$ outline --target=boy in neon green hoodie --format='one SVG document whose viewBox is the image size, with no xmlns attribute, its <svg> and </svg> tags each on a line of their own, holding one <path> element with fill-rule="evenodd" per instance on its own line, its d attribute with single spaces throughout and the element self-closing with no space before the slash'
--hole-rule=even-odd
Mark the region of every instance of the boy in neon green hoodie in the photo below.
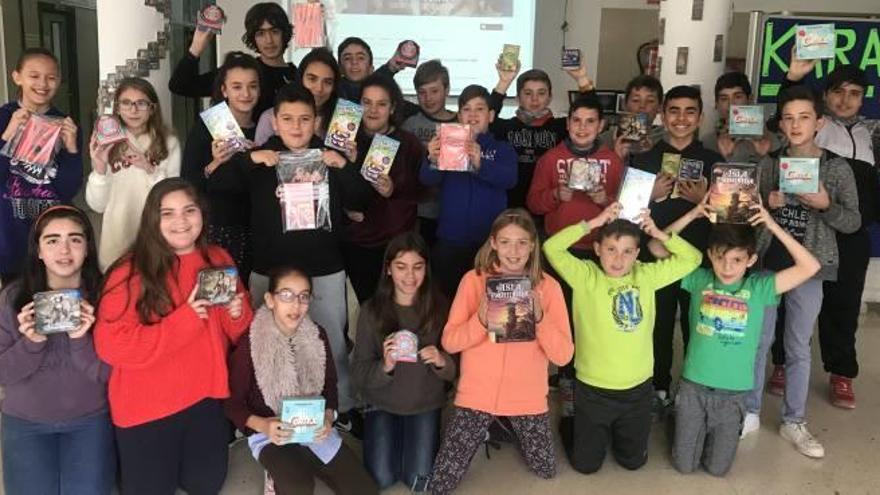
<svg viewBox="0 0 880 495">
<path fill-rule="evenodd" d="M 638 469 L 646 462 L 651 420 L 653 359 L 654 295 L 655 291 L 680 279 L 700 265 L 702 254 L 676 234 L 668 234 L 657 228 L 646 209 L 640 217 L 640 226 L 617 218 L 621 209 L 620 203 L 612 203 L 598 217 L 564 228 L 545 243 L 544 250 L 551 265 L 572 288 L 575 331 L 575 413 L 573 438 L 562 437 L 569 460 L 577 471 L 587 474 L 600 470 L 609 442 L 617 462 L 628 469 Z M 672 255 L 650 264 L 637 261 L 641 231 L 660 242 Z M 568 248 L 594 229 L 600 229 L 594 247 L 600 263 L 580 259 L 569 253 Z"/>
</svg>

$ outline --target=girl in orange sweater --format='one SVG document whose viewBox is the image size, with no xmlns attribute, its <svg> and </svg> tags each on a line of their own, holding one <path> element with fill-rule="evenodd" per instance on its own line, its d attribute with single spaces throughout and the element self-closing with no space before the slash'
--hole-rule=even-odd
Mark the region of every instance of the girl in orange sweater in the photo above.
<svg viewBox="0 0 880 495">
<path fill-rule="evenodd" d="M 233 300 L 225 305 L 212 305 L 206 300 L 196 298 L 198 273 L 202 268 L 234 265 L 233 259 L 221 248 L 208 245 L 203 227 L 202 203 L 193 186 L 180 177 L 159 181 L 148 194 L 138 234 L 131 250 L 110 268 L 99 304 L 95 341 L 98 356 L 113 367 L 108 388 L 112 420 L 116 428 L 123 494 L 172 495 L 179 486 L 189 493 L 209 494 L 218 493 L 224 481 L 227 468 L 229 429 L 220 400 L 230 396 L 226 360 L 230 344 L 236 342 L 249 325 L 252 313 L 241 282 Z"/>
<path fill-rule="evenodd" d="M 560 366 L 569 362 L 574 351 L 567 310 L 559 283 L 543 272 L 537 231 L 529 213 L 519 208 L 505 210 L 494 220 L 489 237 L 477 254 L 474 268 L 463 277 L 456 294 L 442 338 L 442 347 L 450 353 L 461 353 L 460 377 L 452 414 L 433 468 L 431 491 L 436 494 L 450 493 L 458 486 L 494 417 L 507 417 L 516 433 L 522 454 L 529 468 L 541 478 L 552 478 L 557 470 L 548 410 L 548 361 Z M 528 277 L 533 289 L 535 335 L 525 341 L 497 343 L 491 339 L 487 327 L 487 279 L 496 276 Z"/>
</svg>

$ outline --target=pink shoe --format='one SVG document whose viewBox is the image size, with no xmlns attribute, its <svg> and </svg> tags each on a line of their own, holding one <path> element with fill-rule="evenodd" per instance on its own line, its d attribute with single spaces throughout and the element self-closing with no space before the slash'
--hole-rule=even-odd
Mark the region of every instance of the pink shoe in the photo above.
<svg viewBox="0 0 880 495">
<path fill-rule="evenodd" d="M 767 384 L 767 393 L 778 396 L 783 396 L 785 388 L 785 370 L 784 366 L 776 365 L 770 378 Z"/>
<path fill-rule="evenodd" d="M 830 402 L 836 407 L 846 409 L 854 409 L 856 406 L 854 393 L 852 385 L 852 379 L 838 375 L 830 374 Z"/>
</svg>

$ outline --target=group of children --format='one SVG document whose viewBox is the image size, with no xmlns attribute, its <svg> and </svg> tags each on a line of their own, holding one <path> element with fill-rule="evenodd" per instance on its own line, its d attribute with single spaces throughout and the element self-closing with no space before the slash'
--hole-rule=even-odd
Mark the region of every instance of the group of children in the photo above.
<svg viewBox="0 0 880 495">
<path fill-rule="evenodd" d="M 11 171 L 9 158 L 0 155 L 0 382 L 6 390 L 2 406 L 3 473 L 6 493 L 110 493 L 118 470 L 123 494 L 218 493 L 225 479 L 233 423 L 280 493 L 309 492 L 319 478 L 337 493 L 365 495 L 402 482 L 416 492 L 448 493 L 457 489 L 476 451 L 499 422 L 512 432 L 529 469 L 542 478 L 554 477 L 557 468 L 549 399 L 549 363 L 559 368 L 563 405 L 559 431 L 569 463 L 580 473 L 597 472 L 609 450 L 627 470 L 645 465 L 653 418 L 673 410 L 672 464 L 684 474 L 699 468 L 721 477 L 731 468 L 740 438 L 758 429 L 766 355 L 774 340 L 784 341 L 784 369 L 779 361 L 770 385 L 785 388 L 781 435 L 807 457 L 823 457 L 824 447 L 805 427 L 812 329 L 818 318 L 822 353 L 835 406 L 854 408 L 855 333 L 869 250 L 866 228 L 876 219 L 876 177 L 871 142 L 857 116 L 866 86 L 863 73 L 848 65 L 830 74 L 823 97 L 798 83 L 813 65 L 794 56 L 776 116 L 762 137 L 733 139 L 722 121 L 713 135 L 697 138 L 704 111 L 699 89 L 680 85 L 665 93 L 657 79 L 640 75 L 626 87 L 626 109 L 657 121 L 641 142 L 626 141 L 609 128 L 584 67 L 568 71 L 580 90 L 566 117 L 552 116 L 550 79 L 543 70 L 498 69 L 497 87 L 467 86 L 458 97 L 458 112 L 446 110 L 450 75 L 438 60 L 423 62 L 414 73 L 419 105 L 404 100 L 393 76 L 402 69 L 392 62 L 373 71 L 371 47 L 356 37 L 341 42 L 337 54 L 317 47 L 296 67 L 283 60 L 293 29 L 279 5 L 261 2 L 247 11 L 244 40 L 260 57 L 232 51 L 217 70 L 199 75 L 197 60 L 212 36 L 199 30 L 168 84 L 174 93 L 225 102 L 253 148 L 245 151 L 214 139 L 199 120 L 182 146 L 164 124 L 155 89 L 144 79 L 123 79 L 115 94 L 114 111 L 127 136 L 120 144 L 88 143 L 93 166 L 85 188 L 86 203 L 103 216 L 100 243 L 85 213 L 69 204 L 81 186 L 80 130 L 65 117 L 52 180 L 36 184 Z M 318 149 L 328 173 L 327 229 L 286 230 L 276 168 L 284 153 Z M 42 49 L 28 49 L 12 73 L 19 99 L 0 108 L 1 146 L 11 139 L 32 113 L 63 116 L 51 103 L 60 82 L 56 57 Z M 752 209 L 749 225 L 710 225 L 707 195 L 712 164 L 750 160 L 760 168 L 762 205 Z M 529 279 L 536 331 L 532 341 L 495 344 L 487 330 L 487 279 L 498 274 Z M 36 331 L 35 293 L 74 288 L 82 293 L 80 325 L 69 333 L 45 335 Z M 320 396 L 326 402 L 324 420 L 311 444 L 290 443 L 290 429 L 279 419 L 281 398 Z M 656 174 L 651 201 L 635 222 L 621 219 L 617 194 L 627 165 Z M 471 172 L 438 171 L 438 123 L 470 125 L 472 136 L 466 146 Z M 788 196 L 778 191 L 780 157 L 819 158 L 820 192 Z M 362 104 L 365 113 L 355 142 L 338 151 L 323 146 L 333 110 L 342 97 Z M 196 297 L 200 269 L 236 265 L 241 279 L 231 302 L 217 305 Z M 372 138 L 380 134 L 401 142 L 389 173 L 370 183 L 359 174 Z M 720 114 L 752 97 L 748 79 L 734 72 L 718 78 L 715 105 Z M 683 182 L 662 172 L 663 156 L 671 152 L 702 166 L 703 179 Z M 592 160 L 601 168 L 599 187 L 585 192 L 567 183 L 573 161 Z M 687 352 L 675 395 L 671 371 L 675 321 L 679 320 Z M 354 343 L 348 338 L 346 279 L 361 303 Z M 396 333 L 409 329 L 418 338 L 417 361 L 402 360 Z M 363 462 L 338 434 L 354 429 L 362 416 Z M 507 89 L 515 82 L 519 107 L 513 119 L 498 118 Z M 442 415 L 452 385 L 456 395 L 445 422 Z"/>
</svg>

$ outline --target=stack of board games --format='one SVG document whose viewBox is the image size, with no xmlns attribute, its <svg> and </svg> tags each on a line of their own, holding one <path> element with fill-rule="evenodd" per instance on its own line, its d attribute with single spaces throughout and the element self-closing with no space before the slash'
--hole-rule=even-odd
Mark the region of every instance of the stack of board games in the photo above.
<svg viewBox="0 0 880 495">
<path fill-rule="evenodd" d="M 647 137 L 649 128 L 648 115 L 645 113 L 621 113 L 617 129 L 617 136 L 627 141 L 642 141 Z"/>
<path fill-rule="evenodd" d="M 511 71 L 516 70 L 519 60 L 520 46 L 515 44 L 504 44 L 503 47 L 499 62 L 502 70 L 507 71 Z"/>
<path fill-rule="evenodd" d="M 562 48 L 561 63 L 563 69 L 576 69 L 580 67 L 581 61 L 581 53 L 580 49 L 574 48 Z"/>
<path fill-rule="evenodd" d="M 404 40 L 399 44 L 393 57 L 392 57 L 396 65 L 400 67 L 417 67 L 420 54 L 420 47 L 414 40 Z"/>
<path fill-rule="evenodd" d="M 762 105 L 731 105 L 729 110 L 728 127 L 729 136 L 752 137 L 762 136 L 764 131 L 764 113 Z"/>
<path fill-rule="evenodd" d="M 752 208 L 760 203 L 759 193 L 758 172 L 757 166 L 753 164 L 725 163 L 717 163 L 712 168 L 711 183 L 709 191 L 709 220 L 713 223 L 747 224 L 749 218 L 753 215 Z"/>
<path fill-rule="evenodd" d="M 372 141 L 361 168 L 361 175 L 368 181 L 372 183 L 376 183 L 380 175 L 388 176 L 393 163 L 401 142 L 387 136 L 379 134 L 375 134 Z"/>
<path fill-rule="evenodd" d="M 796 26 L 796 54 L 797 58 L 802 60 L 815 59 L 829 59 L 834 58 L 836 47 L 836 35 L 835 26 L 832 22 L 823 24 L 801 25 Z"/>
<path fill-rule="evenodd" d="M 325 145 L 332 148 L 345 152 L 349 143 L 354 143 L 363 114 L 363 107 L 360 105 L 339 97 L 330 122 L 325 140 Z"/>
<path fill-rule="evenodd" d="M 325 414 L 325 401 L 323 397 L 317 396 L 310 397 L 286 397 L 282 399 L 280 418 L 285 425 L 285 429 L 292 433 L 287 443 L 305 444 L 314 442 L 316 433 L 323 427 Z"/>
<path fill-rule="evenodd" d="M 471 166 L 467 151 L 467 145 L 471 137 L 470 126 L 465 124 L 446 123 L 442 123 L 439 130 L 440 150 L 438 161 L 438 169 L 445 171 L 471 171 Z"/>
<path fill-rule="evenodd" d="M 395 348 L 393 355 L 394 360 L 398 362 L 418 362 L 418 336 L 413 332 L 405 329 L 395 332 L 393 337 Z"/>
<path fill-rule="evenodd" d="M 680 184 L 684 182 L 696 182 L 703 179 L 703 169 L 704 163 L 699 160 L 685 158 L 681 158 L 675 183 L 670 197 L 675 198 L 681 197 Z"/>
<path fill-rule="evenodd" d="M 819 158 L 780 157 L 779 166 L 779 190 L 784 193 L 791 194 L 818 193 L 819 189 Z"/>
<path fill-rule="evenodd" d="M 196 29 L 203 32 L 210 32 L 214 34 L 221 34 L 222 28 L 226 21 L 226 17 L 224 11 L 218 5 L 210 4 L 204 7 L 198 14 Z"/>
<path fill-rule="evenodd" d="M 300 3 L 294 4 L 293 26 L 295 26 L 294 33 L 294 43 L 297 48 L 311 48 L 324 46 L 324 19 L 323 6 L 317 2 Z"/>
<path fill-rule="evenodd" d="M 618 196 L 618 201 L 622 207 L 619 217 L 637 223 L 641 210 L 647 208 L 650 202 L 656 175 L 633 167 L 627 167 L 620 189 Z"/>
<path fill-rule="evenodd" d="M 568 180 L 567 184 L 570 189 L 585 192 L 593 192 L 601 190 L 604 179 L 604 172 L 605 168 L 601 162 L 594 158 L 580 158 L 580 157 L 570 162 L 569 169 Z"/>
<path fill-rule="evenodd" d="M 232 301 L 236 294 L 237 290 L 238 275 L 236 267 L 230 266 L 225 267 L 207 268 L 200 271 L 198 275 L 198 289 L 195 298 L 206 300 L 213 305 L 227 304 Z"/>
<path fill-rule="evenodd" d="M 275 167 L 282 193 L 281 198 L 284 231 L 320 229 L 331 230 L 332 226 L 329 211 L 329 185 L 327 169 L 322 159 L 322 151 L 318 149 L 299 150 L 279 153 L 279 162 Z"/>
<path fill-rule="evenodd" d="M 211 136 L 213 140 L 223 140 L 236 151 L 245 151 L 251 147 L 251 145 L 246 138 L 225 101 L 223 101 L 201 112 L 200 116 Z"/>
<path fill-rule="evenodd" d="M 34 294 L 35 330 L 39 334 L 44 335 L 74 331 L 81 325 L 81 293 L 78 289 L 51 290 Z"/>
<path fill-rule="evenodd" d="M 125 141 L 127 138 L 124 130 L 119 120 L 114 115 L 101 115 L 96 121 L 94 128 L 94 132 L 96 143 L 100 146 L 105 146 L 119 142 Z"/>
<path fill-rule="evenodd" d="M 526 277 L 501 276 L 488 278 L 486 283 L 487 299 L 487 323 L 490 339 L 496 343 L 535 341 L 536 330 L 535 325 L 534 300 L 531 291 L 531 280 Z"/>
</svg>

